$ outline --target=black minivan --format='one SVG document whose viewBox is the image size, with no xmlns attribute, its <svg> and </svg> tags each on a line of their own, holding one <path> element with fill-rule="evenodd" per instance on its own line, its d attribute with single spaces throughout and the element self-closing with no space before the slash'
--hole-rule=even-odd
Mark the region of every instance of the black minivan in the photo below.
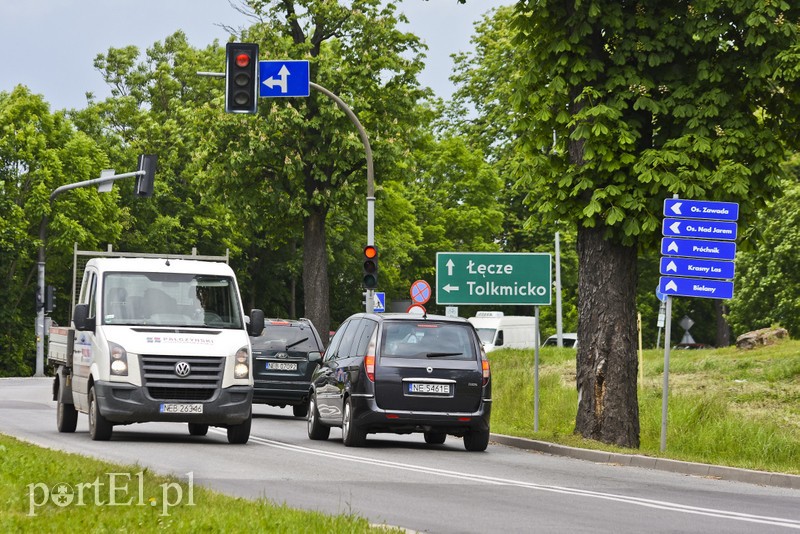
<svg viewBox="0 0 800 534">
<path fill-rule="evenodd" d="M 308 396 L 311 376 L 321 361 L 323 347 L 320 336 L 310 320 L 303 318 L 298 320 L 278 319 L 266 319 L 264 328 L 259 336 L 251 336 L 253 363 L 254 389 L 253 402 L 282 407 L 290 404 L 293 408 L 293 414 L 297 417 L 305 417 L 308 409 Z"/>
<path fill-rule="evenodd" d="M 404 433 L 422 432 L 428 444 L 443 444 L 447 435 L 463 436 L 465 448 L 470 451 L 484 451 L 487 447 L 490 433 L 491 383 L 489 363 L 474 327 L 465 319 L 428 315 L 359 313 L 348 318 L 337 331 L 324 355 L 322 364 L 312 375 L 309 408 L 307 418 L 309 438 L 319 440 L 327 439 L 332 426 L 342 427 L 344 445 L 363 446 L 368 433 Z"/>
</svg>

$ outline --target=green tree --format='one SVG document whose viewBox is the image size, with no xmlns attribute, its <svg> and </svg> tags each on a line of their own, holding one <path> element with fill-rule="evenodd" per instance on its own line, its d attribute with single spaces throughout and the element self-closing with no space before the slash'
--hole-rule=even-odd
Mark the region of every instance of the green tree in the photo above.
<svg viewBox="0 0 800 534">
<path fill-rule="evenodd" d="M 95 58 L 95 65 L 111 88 L 112 96 L 100 102 L 91 102 L 87 109 L 76 113 L 75 120 L 83 130 L 98 138 L 112 158 L 112 164 L 119 169 L 133 169 L 140 153 L 153 153 L 159 156 L 154 198 L 143 201 L 126 194 L 122 199 L 133 215 L 126 223 L 126 231 L 118 246 L 131 251 L 185 253 L 197 246 L 201 253 L 224 254 L 226 248 L 238 257 L 241 250 L 241 230 L 223 204 L 205 194 L 208 187 L 197 178 L 200 171 L 195 156 L 210 124 L 219 114 L 213 107 L 221 104 L 220 84 L 215 80 L 199 76 L 195 72 L 222 63 L 223 52 L 217 42 L 201 50 L 189 46 L 185 34 L 179 31 L 150 47 L 142 59 L 136 47 L 113 48 Z M 126 190 L 133 185 L 124 184 Z"/>
<path fill-rule="evenodd" d="M 741 202 L 741 224 L 746 227 L 759 206 L 780 192 L 780 164 L 786 159 L 785 142 L 798 138 L 798 23 L 800 8 L 787 2 L 717 1 L 674 3 L 653 1 L 579 0 L 575 2 L 518 1 L 515 14 L 516 42 L 528 67 L 518 81 L 512 99 L 521 155 L 514 170 L 535 213 L 549 220 L 576 221 L 579 262 L 579 343 L 576 382 L 581 395 L 575 429 L 582 436 L 633 448 L 639 445 L 638 405 L 636 395 L 636 266 L 638 249 L 652 247 L 656 239 L 663 198 L 674 193 L 687 197 Z"/>
<path fill-rule="evenodd" d="M 283 237 L 274 234 L 277 240 L 293 241 L 302 255 L 304 312 L 326 338 L 329 331 L 331 279 L 335 279 L 337 288 L 351 295 L 361 295 L 356 272 L 329 274 L 330 255 L 341 252 L 328 246 L 328 224 L 334 220 L 353 229 L 342 242 L 350 258 L 359 258 L 366 241 L 365 211 L 361 207 L 365 202 L 366 191 L 365 150 L 353 125 L 331 99 L 315 91 L 310 97 L 296 100 L 273 99 L 262 103 L 257 117 L 227 116 L 212 128 L 204 148 L 207 173 L 216 177 L 216 186 L 226 190 L 226 198 L 237 211 L 250 210 L 263 215 L 285 230 Z M 404 18 L 396 13 L 396 5 L 375 0 L 357 0 L 346 3 L 317 0 L 248 1 L 245 7 L 260 21 L 244 31 L 240 40 L 260 43 L 262 57 L 307 59 L 311 62 L 311 79 L 341 97 L 355 111 L 368 133 L 375 156 L 375 171 L 378 183 L 385 183 L 397 174 L 425 116 L 418 103 L 430 93 L 418 86 L 417 75 L 422 68 L 422 46 L 417 37 L 400 31 L 397 26 Z M 390 259 L 377 231 L 375 241 L 381 252 L 382 272 Z M 378 214 L 382 208 L 381 188 L 376 192 Z"/>
<path fill-rule="evenodd" d="M 515 91 L 514 82 L 528 70 L 522 52 L 513 42 L 516 31 L 512 26 L 514 8 L 509 6 L 491 11 L 475 24 L 475 35 L 471 39 L 473 50 L 455 55 L 454 75 L 450 78 L 456 86 L 452 101 L 448 104 L 441 126 L 445 131 L 456 132 L 467 140 L 469 145 L 483 152 L 497 174 L 505 181 L 496 198 L 503 212 L 502 229 L 496 239 L 504 252 L 539 252 L 554 253 L 555 231 L 560 232 L 563 324 L 564 331 L 575 331 L 577 324 L 577 252 L 575 248 L 575 226 L 573 221 L 549 221 L 533 215 L 525 202 L 527 191 L 517 186 L 512 170 L 520 153 L 514 148 L 518 135 L 513 129 L 513 116 L 509 111 L 509 104 Z M 556 327 L 555 305 L 542 308 L 540 317 L 543 334 L 555 333 Z M 518 307 L 514 313 L 534 314 L 530 307 Z"/>
<path fill-rule="evenodd" d="M 756 329 L 779 325 L 787 329 L 793 338 L 800 338 L 800 271 L 797 267 L 798 250 L 800 250 L 800 171 L 800 165 L 794 164 L 792 181 L 786 183 L 786 190 L 783 196 L 769 203 L 761 212 L 754 237 L 755 243 L 753 249 L 742 252 L 737 256 L 735 285 L 736 291 L 731 304 L 730 321 L 735 333 L 739 335 Z M 800 162 L 799 158 L 795 157 L 795 162 Z"/>
<path fill-rule="evenodd" d="M 77 130 L 63 112 L 51 113 L 48 105 L 41 96 L 33 94 L 24 86 L 18 86 L 10 93 L 0 93 L 0 274 L 4 282 L 0 285 L 0 298 L 4 304 L 0 309 L 0 376 L 30 375 L 35 355 L 35 297 L 37 289 L 37 260 L 40 224 L 44 215 L 49 218 L 46 252 L 46 282 L 59 288 L 55 318 L 66 322 L 69 297 L 72 242 L 94 247 L 104 239 L 116 238 L 122 227 L 115 222 L 121 213 L 116 206 L 117 193 L 100 195 L 93 188 L 82 188 L 67 192 L 57 198 L 51 207 L 49 197 L 53 190 L 62 185 L 96 178 L 107 163 L 107 158 L 92 139 Z"/>
</svg>

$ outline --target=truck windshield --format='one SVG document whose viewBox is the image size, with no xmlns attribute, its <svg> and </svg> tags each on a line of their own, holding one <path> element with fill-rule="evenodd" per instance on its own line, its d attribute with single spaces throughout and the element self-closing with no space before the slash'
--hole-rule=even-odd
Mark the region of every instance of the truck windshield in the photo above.
<svg viewBox="0 0 800 534">
<path fill-rule="evenodd" d="M 109 272 L 105 274 L 103 288 L 102 323 L 110 325 L 143 325 L 181 327 L 242 328 L 243 324 L 240 309 L 238 293 L 232 278 L 223 276 L 170 273 Z"/>
</svg>

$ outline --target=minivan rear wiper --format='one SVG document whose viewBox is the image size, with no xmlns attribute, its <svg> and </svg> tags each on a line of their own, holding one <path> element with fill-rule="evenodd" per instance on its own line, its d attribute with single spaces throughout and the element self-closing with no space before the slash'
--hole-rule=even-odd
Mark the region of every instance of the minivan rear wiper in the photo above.
<svg viewBox="0 0 800 534">
<path fill-rule="evenodd" d="M 441 357 L 454 356 L 463 354 L 463 350 L 462 352 L 430 352 L 425 355 L 428 357 Z"/>
<path fill-rule="evenodd" d="M 287 345 L 286 346 L 287 349 L 295 346 L 308 340 L 309 338 L 310 337 L 306 337 Z"/>
</svg>

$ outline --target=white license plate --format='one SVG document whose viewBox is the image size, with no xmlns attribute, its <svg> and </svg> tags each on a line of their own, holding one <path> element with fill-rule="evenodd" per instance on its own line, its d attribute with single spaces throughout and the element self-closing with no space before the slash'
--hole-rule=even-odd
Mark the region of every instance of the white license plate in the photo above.
<svg viewBox="0 0 800 534">
<path fill-rule="evenodd" d="M 160 412 L 163 413 L 190 414 L 203 414 L 203 404 L 198 403 L 188 404 L 166 403 L 162 403 L 160 406 Z"/>
<path fill-rule="evenodd" d="M 275 362 L 267 362 L 267 370 L 292 371 L 297 371 L 298 367 L 297 363 Z"/>
<path fill-rule="evenodd" d="M 440 384 L 418 383 L 410 383 L 408 386 L 408 393 L 425 394 L 437 394 L 448 395 L 451 393 L 450 384 Z"/>
</svg>

